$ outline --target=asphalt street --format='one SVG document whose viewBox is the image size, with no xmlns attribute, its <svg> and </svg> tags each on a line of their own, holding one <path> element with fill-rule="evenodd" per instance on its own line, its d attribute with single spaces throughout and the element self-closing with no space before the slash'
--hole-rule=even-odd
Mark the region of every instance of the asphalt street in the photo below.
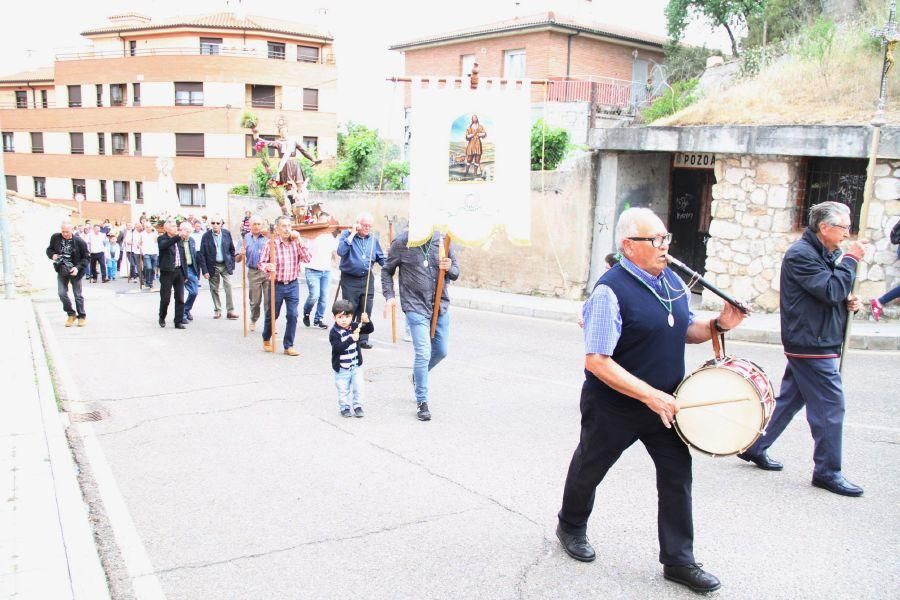
<svg viewBox="0 0 900 600">
<path fill-rule="evenodd" d="M 129 519 L 96 517 L 99 541 L 117 598 L 153 597 L 152 588 L 171 599 L 380 598 L 689 598 L 694 594 L 663 580 L 657 556 L 655 479 L 651 461 L 640 443 L 628 450 L 600 486 L 588 534 L 599 554 L 594 564 L 579 563 L 566 556 L 553 535 L 568 461 L 578 441 L 583 355 L 578 325 L 456 308 L 451 310 L 450 356 L 432 373 L 432 422 L 417 422 L 409 380 L 413 348 L 402 340 L 393 345 L 377 304 L 373 350 L 366 352 L 365 418 L 342 419 L 337 407 L 326 332 L 298 326 L 298 358 L 263 353 L 259 333 L 243 338 L 240 321 L 214 320 L 207 288 L 202 289 L 188 330 L 160 329 L 156 322 L 157 293 L 136 293 L 136 286 L 121 282 L 87 285 L 88 327 L 66 329 L 58 301 L 37 304 L 52 338 L 53 362 L 69 373 L 71 390 L 61 390 L 63 398 L 85 401 L 102 419 L 72 429 L 98 443 L 108 465 L 87 465 L 87 472 L 110 472 Z M 900 354 L 858 351 L 848 355 L 845 377 L 848 402 L 844 440 L 844 475 L 866 488 L 863 498 L 842 498 L 811 486 L 812 440 L 801 412 L 769 454 L 787 464 L 781 473 L 764 472 L 734 458 L 694 457 L 694 515 L 697 559 L 724 582 L 718 598 L 896 598 L 900 593 L 900 511 L 897 500 L 900 489 Z M 727 350 L 762 365 L 777 388 L 785 362 L 780 347 L 734 342 Z M 688 371 L 712 355 L 709 344 L 688 348 Z"/>
</svg>

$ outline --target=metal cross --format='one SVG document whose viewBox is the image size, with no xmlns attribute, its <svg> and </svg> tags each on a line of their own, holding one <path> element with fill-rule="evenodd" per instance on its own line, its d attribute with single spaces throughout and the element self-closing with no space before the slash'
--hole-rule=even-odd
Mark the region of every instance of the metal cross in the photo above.
<svg viewBox="0 0 900 600">
<path fill-rule="evenodd" d="M 876 115 L 876 120 L 883 121 L 887 90 L 887 76 L 894 64 L 893 52 L 895 47 L 900 39 L 900 32 L 897 31 L 895 18 L 896 8 L 896 0 L 891 0 L 890 4 L 888 21 L 883 28 L 871 28 L 870 33 L 873 37 L 878 38 L 885 50 L 881 79 L 880 93 Z"/>
</svg>

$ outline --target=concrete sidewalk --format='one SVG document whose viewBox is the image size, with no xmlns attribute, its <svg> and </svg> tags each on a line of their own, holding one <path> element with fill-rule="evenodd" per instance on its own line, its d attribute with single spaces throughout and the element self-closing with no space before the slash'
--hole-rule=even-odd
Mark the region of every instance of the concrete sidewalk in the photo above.
<svg viewBox="0 0 900 600">
<path fill-rule="evenodd" d="M 581 314 L 582 301 L 548 297 L 520 295 L 453 285 L 450 290 L 453 306 L 554 320 L 576 322 Z M 853 322 L 850 343 L 850 349 L 884 350 L 893 351 L 900 350 L 900 321 L 883 321 L 879 322 L 858 320 Z M 779 313 L 765 314 L 759 313 L 751 316 L 738 328 L 728 334 L 727 340 L 754 342 L 781 345 Z M 695 310 L 696 319 L 710 319 L 716 316 L 717 312 Z"/>
<path fill-rule="evenodd" d="M 4 342 L 0 347 L 0 379 L 3 383 L 3 404 L 4 418 L 0 420 L 0 439 L 3 443 L 0 467 L 7 474 L 0 530 L 0 596 L 7 598 L 44 600 L 70 599 L 101 600 L 109 598 L 106 577 L 98 557 L 88 513 L 77 479 L 77 471 L 64 430 L 64 415 L 59 412 L 44 348 L 30 299 L 0 300 L 0 328 L 4 333 Z"/>
</svg>

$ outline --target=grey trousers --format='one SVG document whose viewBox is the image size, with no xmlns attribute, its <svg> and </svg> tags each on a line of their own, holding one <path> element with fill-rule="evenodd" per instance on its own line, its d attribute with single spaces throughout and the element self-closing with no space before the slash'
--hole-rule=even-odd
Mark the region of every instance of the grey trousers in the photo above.
<svg viewBox="0 0 900 600">
<path fill-rule="evenodd" d="M 253 323 L 257 322 L 260 317 L 261 309 L 269 306 L 270 283 L 267 273 L 254 268 L 248 268 L 248 277 L 249 299 L 251 314 L 250 318 Z"/>
<path fill-rule="evenodd" d="M 58 294 L 63 306 L 64 311 L 70 316 L 76 316 L 76 310 L 78 319 L 86 316 L 84 305 L 84 299 L 82 293 L 82 282 L 83 278 L 79 276 L 74 277 L 57 273 L 58 289 Z M 75 300 L 75 310 L 73 310 L 71 301 L 69 297 L 68 290 L 70 284 L 72 288 L 72 292 Z"/>
<path fill-rule="evenodd" d="M 212 298 L 215 312 L 221 313 L 221 300 L 219 294 L 219 287 L 220 281 L 223 285 L 225 294 L 226 309 L 228 313 L 234 313 L 234 308 L 230 278 L 224 263 L 216 263 L 215 267 L 213 272 L 209 274 L 210 291 Z"/>
</svg>

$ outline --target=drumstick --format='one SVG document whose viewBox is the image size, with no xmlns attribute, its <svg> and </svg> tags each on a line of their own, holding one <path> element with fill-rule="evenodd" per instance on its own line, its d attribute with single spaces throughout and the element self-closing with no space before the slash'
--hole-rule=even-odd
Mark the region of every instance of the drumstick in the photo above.
<svg viewBox="0 0 900 600">
<path fill-rule="evenodd" d="M 754 399 L 747 397 L 743 397 L 739 398 L 726 399 L 688 404 L 680 406 L 676 405 L 679 411 L 691 408 L 711 406 L 724 404 L 750 401 Z"/>
</svg>

